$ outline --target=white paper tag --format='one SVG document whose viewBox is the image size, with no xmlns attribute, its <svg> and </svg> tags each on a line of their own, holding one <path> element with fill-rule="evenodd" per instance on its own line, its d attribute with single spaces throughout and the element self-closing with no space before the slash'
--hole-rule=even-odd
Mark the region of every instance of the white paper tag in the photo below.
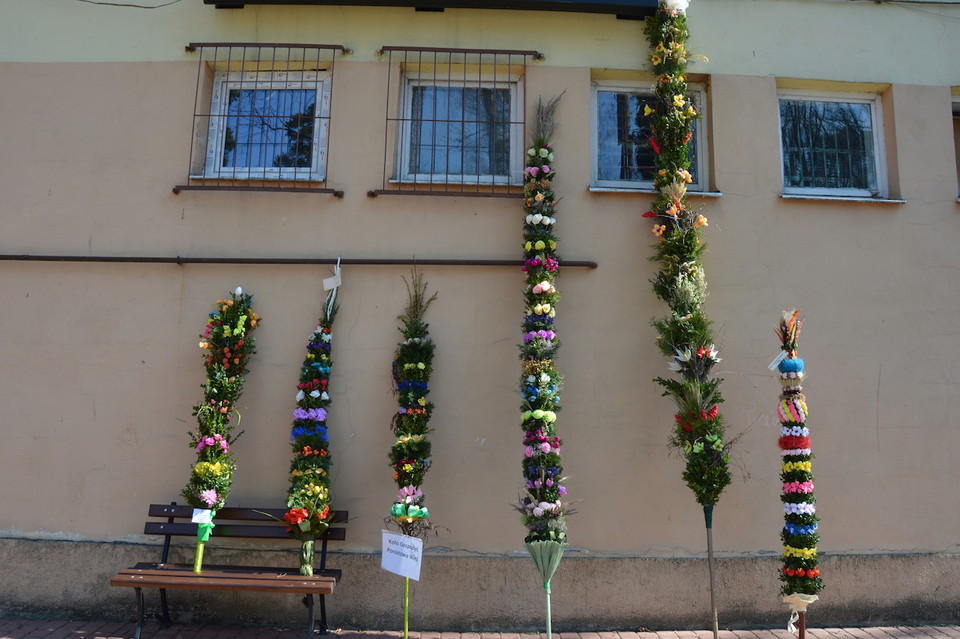
<svg viewBox="0 0 960 639">
<path fill-rule="evenodd" d="M 381 568 L 395 574 L 419 581 L 423 545 L 423 541 L 419 538 L 407 536 L 382 530 L 382 553 Z"/>
<path fill-rule="evenodd" d="M 208 509 L 194 509 L 193 511 L 191 523 L 206 524 L 212 523 L 213 517 L 213 511 Z"/>
<path fill-rule="evenodd" d="M 779 354 L 768 366 L 769 370 L 773 371 L 777 368 L 780 363 L 787 357 L 788 352 L 782 349 Z"/>
<path fill-rule="evenodd" d="M 325 291 L 328 291 L 341 285 L 342 281 L 340 265 L 340 259 L 339 257 L 334 271 L 334 275 L 323 280 L 323 286 Z"/>
</svg>

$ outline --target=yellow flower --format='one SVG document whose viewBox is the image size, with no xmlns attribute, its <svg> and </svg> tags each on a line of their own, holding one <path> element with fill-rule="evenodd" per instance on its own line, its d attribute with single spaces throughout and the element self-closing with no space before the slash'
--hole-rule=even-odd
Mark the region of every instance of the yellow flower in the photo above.
<svg viewBox="0 0 960 639">
<path fill-rule="evenodd" d="M 685 77 L 683 75 L 679 75 L 677 78 L 677 79 L 679 82 L 683 82 L 685 81 Z"/>
<path fill-rule="evenodd" d="M 402 468 L 405 472 L 409 472 L 413 470 L 413 465 L 408 463 L 409 464 L 404 464 Z"/>
<path fill-rule="evenodd" d="M 656 51 L 659 52 L 664 52 L 665 50 L 665 48 L 662 43 L 658 43 L 655 48 Z"/>
<path fill-rule="evenodd" d="M 644 104 L 644 108 L 643 113 L 645 117 L 649 117 L 652 113 L 655 113 L 655 110 L 650 108 L 649 105 Z"/>
<path fill-rule="evenodd" d="M 675 95 L 673 99 L 674 106 L 681 107 L 684 105 L 685 100 L 683 95 Z"/>
<path fill-rule="evenodd" d="M 528 241 L 524 245 L 524 249 L 529 251 L 530 250 L 532 249 L 532 243 Z"/>
<path fill-rule="evenodd" d="M 655 224 L 652 230 L 653 234 L 658 237 L 661 237 L 666 229 L 666 225 L 659 225 Z"/>
<path fill-rule="evenodd" d="M 552 240 L 548 242 L 551 250 L 555 250 L 557 246 L 556 242 Z"/>
<path fill-rule="evenodd" d="M 658 65 L 662 63 L 662 58 L 658 55 L 652 55 L 650 59 L 651 61 L 654 65 Z"/>
<path fill-rule="evenodd" d="M 689 106 L 686 112 L 687 117 L 693 117 L 697 114 L 696 113 L 695 109 L 691 106 Z"/>
<path fill-rule="evenodd" d="M 426 405 L 426 401 L 425 398 L 422 397 L 418 399 L 418 403 L 420 406 L 424 406 Z"/>
<path fill-rule="evenodd" d="M 542 250 L 546 247 L 546 243 L 542 240 L 538 240 L 534 245 L 535 250 Z"/>
</svg>

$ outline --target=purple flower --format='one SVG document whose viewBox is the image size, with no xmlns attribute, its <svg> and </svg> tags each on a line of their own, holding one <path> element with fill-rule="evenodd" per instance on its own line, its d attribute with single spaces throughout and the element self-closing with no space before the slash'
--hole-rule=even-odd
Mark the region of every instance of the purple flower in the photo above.
<svg viewBox="0 0 960 639">
<path fill-rule="evenodd" d="M 547 487 L 553 487 L 554 483 L 553 479 L 549 478 L 548 478 L 545 483 Z"/>
<path fill-rule="evenodd" d="M 326 420 L 326 411 L 322 408 L 315 408 L 305 409 L 297 407 L 294 411 L 294 418 L 298 420 L 307 419 L 320 422 Z"/>
<path fill-rule="evenodd" d="M 199 499 L 205 503 L 209 508 L 216 504 L 219 498 L 215 490 L 211 489 L 203 491 L 198 495 Z"/>
<path fill-rule="evenodd" d="M 543 165 L 542 167 L 542 171 L 545 173 L 549 173 L 551 172 L 551 168 L 547 165 Z"/>
<path fill-rule="evenodd" d="M 558 485 L 558 493 L 561 495 L 566 495 L 567 491 L 566 487 L 562 485 Z"/>
</svg>

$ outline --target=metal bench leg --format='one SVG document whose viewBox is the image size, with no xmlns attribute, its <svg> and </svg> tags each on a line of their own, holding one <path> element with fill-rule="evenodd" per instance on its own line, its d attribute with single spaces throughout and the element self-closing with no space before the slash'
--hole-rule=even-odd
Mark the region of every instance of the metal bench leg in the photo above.
<svg viewBox="0 0 960 639">
<path fill-rule="evenodd" d="M 313 593 L 305 594 L 304 602 L 308 609 L 308 621 L 309 621 L 307 633 L 307 639 L 313 639 L 315 627 L 314 604 Z"/>
<path fill-rule="evenodd" d="M 133 639 L 140 639 L 144 624 L 145 615 L 144 612 L 144 597 L 142 588 L 138 587 L 135 587 L 135 591 L 137 602 L 137 622 Z"/>
<path fill-rule="evenodd" d="M 162 588 L 159 590 L 160 594 L 161 608 L 160 625 L 161 629 L 168 628 L 171 624 L 171 620 L 169 614 L 167 595 L 166 589 Z"/>
<path fill-rule="evenodd" d="M 325 595 L 321 594 L 319 595 L 320 605 L 321 631 L 320 634 L 325 635 L 329 634 L 329 629 L 328 629 L 326 612 L 325 603 Z"/>
</svg>

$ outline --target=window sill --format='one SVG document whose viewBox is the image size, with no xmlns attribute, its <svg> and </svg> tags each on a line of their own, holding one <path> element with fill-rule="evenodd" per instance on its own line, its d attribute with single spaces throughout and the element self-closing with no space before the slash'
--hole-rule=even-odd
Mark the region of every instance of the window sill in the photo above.
<svg viewBox="0 0 960 639">
<path fill-rule="evenodd" d="M 287 185 L 282 185 L 275 182 L 269 184 L 245 184 L 238 180 L 231 180 L 229 184 L 218 184 L 216 180 L 209 180 L 213 183 L 203 183 L 199 184 L 193 183 L 175 185 L 172 189 L 173 194 L 179 194 L 183 191 L 229 191 L 252 192 L 279 192 L 331 194 L 338 198 L 344 198 L 344 191 L 304 183 L 294 183 Z"/>
<path fill-rule="evenodd" d="M 780 199 L 807 200 L 845 202 L 870 203 L 881 204 L 905 204 L 906 201 L 902 199 L 893 199 L 857 196 L 840 196 L 818 195 L 790 194 L 780 193 Z"/>
<path fill-rule="evenodd" d="M 659 193 L 659 190 L 645 187 L 637 188 L 605 187 L 588 186 L 587 191 L 593 193 L 632 193 L 650 195 L 655 195 Z M 703 197 L 718 198 L 723 196 L 723 193 L 719 191 L 703 191 L 687 190 L 686 195 L 696 197 Z"/>
</svg>

